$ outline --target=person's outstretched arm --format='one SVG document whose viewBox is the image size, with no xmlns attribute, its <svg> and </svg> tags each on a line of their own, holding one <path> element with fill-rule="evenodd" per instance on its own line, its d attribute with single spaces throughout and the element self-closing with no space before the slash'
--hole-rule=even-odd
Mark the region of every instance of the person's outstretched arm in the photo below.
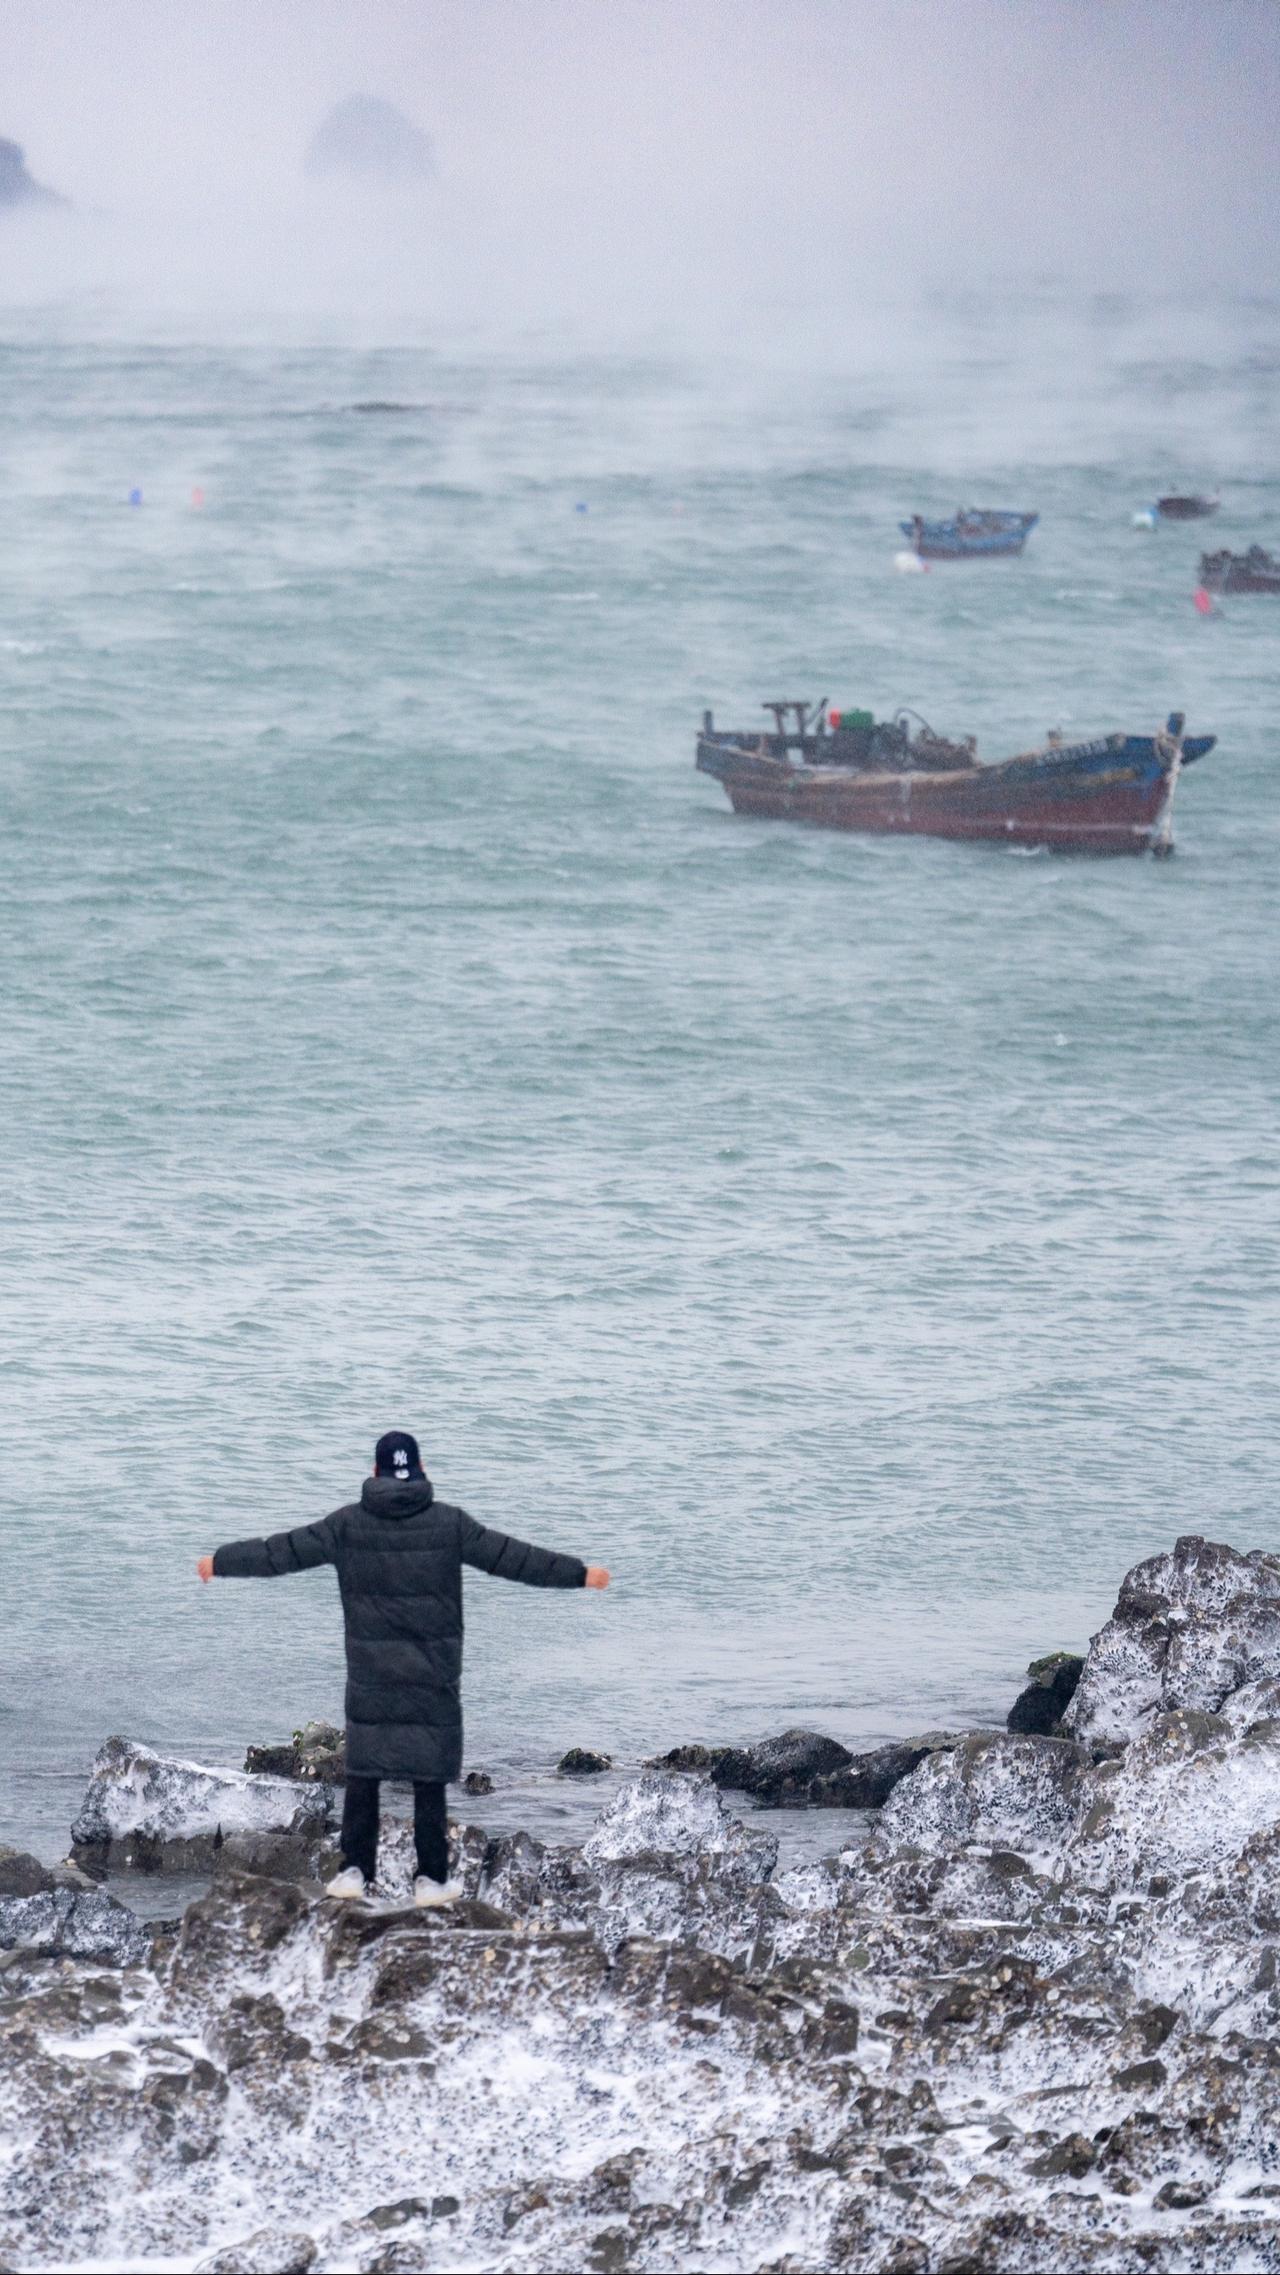
<svg viewBox="0 0 1280 2275">
<path fill-rule="evenodd" d="M 586 1565 L 579 1559 L 531 1544 L 478 1524 L 465 1512 L 460 1510 L 460 1553 L 464 1562 L 494 1576 L 534 1586 L 564 1588 L 586 1587 L 603 1588 L 609 1584 L 609 1574 L 603 1567 Z"/>
<path fill-rule="evenodd" d="M 249 1539 L 221 1546 L 213 1555 L 199 1558 L 197 1568 L 199 1576 L 204 1583 L 215 1577 L 276 1577 L 310 1569 L 336 1560 L 336 1545 L 332 1517 L 261 1539 Z"/>
</svg>

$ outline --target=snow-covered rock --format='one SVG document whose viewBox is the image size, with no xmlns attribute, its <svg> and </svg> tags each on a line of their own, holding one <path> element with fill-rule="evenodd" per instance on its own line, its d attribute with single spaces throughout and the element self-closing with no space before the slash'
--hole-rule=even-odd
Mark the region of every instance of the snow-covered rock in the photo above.
<svg viewBox="0 0 1280 2275">
<path fill-rule="evenodd" d="M 1257 1833 L 1280 1824 L 1280 1728 L 1269 1686 L 1253 1686 L 1251 1694 L 1239 1692 L 1235 1718 L 1189 1709 L 1163 1715 L 1114 1762 L 1101 1765 L 1090 1777 L 1088 1811 L 1069 1846 L 1071 1862 L 1084 1878 L 1124 1890 L 1161 1875 L 1182 1876 L 1231 1862 Z M 1263 1715 L 1244 1722 L 1250 1703 L 1263 1705 Z"/>
<path fill-rule="evenodd" d="M 1183 1536 L 1172 1551 L 1143 1561 L 1125 1576 L 1111 1621 L 1092 1639 L 1079 1683 L 1062 1719 L 1062 1732 L 1087 1744 L 1126 1742 L 1141 1733 L 1156 1714 L 1185 1707 L 1218 1712 L 1232 1690 L 1269 1675 L 1280 1675 L 1280 1557 L 1259 1550 L 1245 1554 L 1198 1536 Z"/>
<path fill-rule="evenodd" d="M 0 1897 L 0 1950 L 85 1959 L 120 1967 L 142 1965 L 150 1956 L 152 1937 L 133 1912 L 102 1890 L 85 1892 L 63 1888 L 25 1896 Z"/>
<path fill-rule="evenodd" d="M 581 1853 L 590 1866 L 626 1862 L 649 1856 L 695 1858 L 704 1855 L 750 1857 L 761 1866 L 759 1877 L 766 1878 L 777 1857 L 777 1840 L 770 1834 L 746 1830 L 739 1819 L 732 1816 L 712 1781 L 650 1770 L 622 1786 L 602 1812 Z"/>
<path fill-rule="evenodd" d="M 1077 1746 L 1063 1739 L 978 1732 L 947 1751 L 931 1754 L 889 1796 L 870 1846 L 876 1859 L 884 1859 L 900 1848 L 912 1847 L 934 1854 L 955 1853 L 974 1846 L 997 1847 L 1041 1858 L 1056 1852 L 1077 1824 L 1089 1759 Z"/>
</svg>

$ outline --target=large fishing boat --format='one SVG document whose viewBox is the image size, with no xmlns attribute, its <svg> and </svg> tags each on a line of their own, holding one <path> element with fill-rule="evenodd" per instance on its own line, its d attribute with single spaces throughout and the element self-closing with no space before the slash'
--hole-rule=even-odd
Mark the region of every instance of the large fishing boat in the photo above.
<svg viewBox="0 0 1280 2275">
<path fill-rule="evenodd" d="M 736 812 L 849 831 L 883 834 L 917 834 L 1100 854 L 1166 853 L 1171 849 L 1173 801 L 1181 769 L 1214 748 L 1214 736 L 1185 737 L 1183 713 L 1171 713 L 1163 729 L 1145 736 L 1114 732 L 1071 743 L 1052 733 L 1043 746 L 999 762 L 980 764 L 973 739 L 948 740 L 909 711 L 877 724 L 870 713 L 828 712 L 827 704 L 787 701 L 765 704 L 775 729 L 756 734 L 717 730 L 709 710 L 697 739 L 696 766 L 721 782 Z"/>
<path fill-rule="evenodd" d="M 1020 554 L 1039 517 L 1036 513 L 995 509 L 962 508 L 951 518 L 930 521 L 918 514 L 898 524 L 914 550 L 922 559 L 955 559 Z"/>
</svg>

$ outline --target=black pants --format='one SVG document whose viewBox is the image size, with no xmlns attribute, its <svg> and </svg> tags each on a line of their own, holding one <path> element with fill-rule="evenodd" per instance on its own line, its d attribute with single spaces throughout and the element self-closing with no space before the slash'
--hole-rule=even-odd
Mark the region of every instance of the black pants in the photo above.
<svg viewBox="0 0 1280 2275">
<path fill-rule="evenodd" d="M 348 1774 L 346 1778 L 340 1843 L 343 1866 L 358 1866 L 368 1882 L 375 1881 L 378 1843 L 380 1779 Z M 414 1824 L 418 1873 L 442 1884 L 448 1877 L 448 1852 L 445 1785 L 437 1782 L 414 1781 Z"/>
</svg>

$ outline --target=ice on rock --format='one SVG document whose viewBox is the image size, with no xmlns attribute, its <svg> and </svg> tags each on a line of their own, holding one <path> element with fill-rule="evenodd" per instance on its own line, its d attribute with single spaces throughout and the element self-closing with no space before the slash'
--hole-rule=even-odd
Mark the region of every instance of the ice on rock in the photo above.
<svg viewBox="0 0 1280 2275">
<path fill-rule="evenodd" d="M 653 1857 L 691 1859 L 709 1856 L 751 1866 L 754 1879 L 767 1880 L 777 1860 L 778 1841 L 772 1834 L 747 1830 L 729 1811 L 711 1780 L 650 1770 L 622 1787 L 603 1811 L 582 1851 L 584 1862 L 593 1868 Z"/>
<path fill-rule="evenodd" d="M 151 1935 L 129 1909 L 102 1891 L 83 1892 L 59 1889 L 22 1897 L 0 1898 L 0 1949 L 45 1956 L 77 1958 L 125 1968 L 145 1964 L 151 1952 Z"/>
<path fill-rule="evenodd" d="M 1280 1675 L 1280 1558 L 1259 1550 L 1245 1554 L 1198 1536 L 1183 1536 L 1172 1551 L 1143 1561 L 1125 1576 L 1111 1621 L 1092 1639 L 1079 1685 L 1063 1717 L 1062 1731 L 1085 1743 L 1124 1743 L 1140 1734 L 1157 1714 L 1183 1707 L 1216 1712 L 1233 1689 L 1268 1675 Z"/>
<path fill-rule="evenodd" d="M 307 2275 L 317 2256 L 315 2241 L 303 2230 L 263 2229 L 258 2231 L 232 2246 L 201 2259 L 197 2264 L 195 2275 Z"/>
<path fill-rule="evenodd" d="M 1270 1684 L 1239 1695 L 1236 1720 L 1254 1703 L 1263 1707 L 1263 1715 L 1238 1729 L 1228 1717 L 1187 1710 L 1164 1715 L 1115 1762 L 1103 1765 L 1091 1779 L 1092 1803 L 1071 1846 L 1073 1862 L 1086 1878 L 1122 1888 L 1144 1884 L 1154 1875 L 1184 1876 L 1236 1858 L 1254 1835 L 1280 1821 L 1280 1727 Z"/>
<path fill-rule="evenodd" d="M 72 1829 L 73 1845 L 92 1846 L 140 1834 L 161 1841 L 181 1841 L 242 1832 L 322 1830 L 331 1804 L 325 1788 L 162 1757 L 150 1748 L 123 1737 L 111 1737 L 101 1747 L 93 1763 L 89 1785 Z"/>
<path fill-rule="evenodd" d="M 1054 1853 L 1073 1830 L 1079 1816 L 1087 1761 L 1076 1746 L 1062 1739 L 978 1733 L 946 1752 L 932 1754 L 891 1793 L 869 1848 L 873 1863 L 906 1846 L 933 1854 L 950 1854 L 975 1846 L 1014 1850 L 1034 1856 Z"/>
<path fill-rule="evenodd" d="M 1280 1672 L 1269 1659 L 1280 1563 L 1191 1540 L 1133 1572 L 1092 1655 L 1080 1737 L 1110 1733 L 1110 1746 L 987 1731 L 932 1754 L 896 1786 L 869 1846 L 770 1878 L 772 1836 L 732 1817 L 709 1777 L 639 1776 L 604 1809 L 584 1850 L 460 1828 L 452 1862 L 466 1897 L 452 1912 L 336 1905 L 278 1872 L 220 1870 L 146 1968 L 103 1982 L 102 1956 L 69 1956 L 66 1927 L 106 1899 L 48 1887 L 0 1906 L 0 1942 L 9 1936 L 0 2067 L 0 2262 L 86 2270 L 124 2263 L 222 2270 L 625 2267 L 988 2268 L 1003 2275 L 1067 2268 L 1280 2272 L 1275 2203 L 1280 2092 Z M 229 1821 L 228 1792 L 277 1785 L 166 1763 L 121 1743 L 96 1780 L 89 1830 Z M 410 1835 L 401 1827 L 384 1844 L 387 1883 L 407 1885 Z"/>
</svg>

